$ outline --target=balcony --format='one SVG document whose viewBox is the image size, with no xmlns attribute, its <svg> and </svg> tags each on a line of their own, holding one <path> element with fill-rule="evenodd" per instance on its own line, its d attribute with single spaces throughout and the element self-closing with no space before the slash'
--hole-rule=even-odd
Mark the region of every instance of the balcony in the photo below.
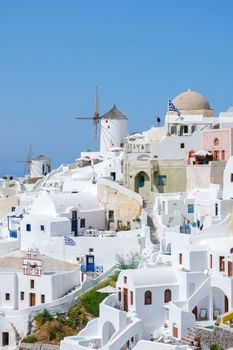
<svg viewBox="0 0 233 350">
<path fill-rule="evenodd" d="M 103 266 L 90 266 L 82 264 L 81 267 L 81 272 L 86 273 L 103 273 Z"/>
<path fill-rule="evenodd" d="M 10 238 L 17 238 L 17 231 L 15 230 L 10 230 L 9 233 Z"/>
</svg>

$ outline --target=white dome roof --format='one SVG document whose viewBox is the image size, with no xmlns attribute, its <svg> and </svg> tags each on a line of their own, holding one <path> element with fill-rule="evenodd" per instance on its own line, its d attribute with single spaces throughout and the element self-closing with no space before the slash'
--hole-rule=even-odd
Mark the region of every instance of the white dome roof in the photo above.
<svg viewBox="0 0 233 350">
<path fill-rule="evenodd" d="M 183 92 L 174 98 L 172 102 L 173 102 L 176 107 L 180 110 L 211 110 L 210 104 L 209 103 L 205 97 L 199 93 L 189 90 L 184 92 Z"/>
<path fill-rule="evenodd" d="M 68 213 L 73 207 L 81 211 L 88 211 L 100 209 L 101 207 L 95 196 L 93 194 L 85 192 L 86 193 L 71 193 L 73 194 L 68 193 L 48 194 L 42 195 L 37 198 L 33 204 L 31 210 L 32 215 L 52 216 L 56 217 L 58 213 L 59 214 Z"/>
<path fill-rule="evenodd" d="M 172 101 L 176 108 L 180 110 L 182 116 L 183 115 L 201 115 L 204 117 L 214 117 L 214 114 L 212 109 L 208 101 L 204 96 L 197 92 L 191 91 L 190 89 L 187 91 L 183 92 L 174 98 Z M 167 113 L 172 115 L 177 113 L 176 112 L 170 111 Z"/>
</svg>

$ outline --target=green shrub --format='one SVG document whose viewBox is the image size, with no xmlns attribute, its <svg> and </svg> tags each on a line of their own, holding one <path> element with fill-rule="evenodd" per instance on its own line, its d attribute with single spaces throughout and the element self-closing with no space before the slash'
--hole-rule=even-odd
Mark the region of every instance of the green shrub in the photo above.
<svg viewBox="0 0 233 350">
<path fill-rule="evenodd" d="M 24 337 L 22 342 L 27 343 L 34 343 L 38 340 L 37 339 L 35 335 L 29 335 L 25 337 Z"/>
<path fill-rule="evenodd" d="M 121 231 L 128 231 L 132 228 L 131 227 L 130 225 L 126 225 L 120 224 L 122 225 L 118 225 L 116 229 L 116 232 Z"/>
<path fill-rule="evenodd" d="M 88 316 L 86 315 L 86 311 L 80 302 L 79 300 L 68 312 L 67 315 L 67 317 L 65 317 L 64 324 L 74 329 L 79 328 L 81 329 L 85 327 L 88 321 Z"/>
<path fill-rule="evenodd" d="M 34 319 L 35 319 L 37 329 L 38 329 L 48 321 L 51 321 L 55 318 L 49 313 L 50 312 L 46 309 L 36 315 Z"/>
<path fill-rule="evenodd" d="M 218 344 L 213 344 L 210 346 L 210 350 L 220 350 L 220 348 Z"/>
<path fill-rule="evenodd" d="M 214 125 L 213 128 L 214 129 L 219 129 L 220 128 L 220 124 L 218 123 Z M 214 344 L 212 345 L 217 345 L 215 344 Z"/>
<path fill-rule="evenodd" d="M 139 263 L 140 259 L 140 257 L 138 253 L 131 253 L 130 255 L 122 256 L 124 255 L 116 254 L 116 262 L 117 260 L 116 268 L 120 269 L 118 270 L 134 269 L 138 268 Z"/>
<path fill-rule="evenodd" d="M 135 221 L 139 223 L 141 222 L 141 218 L 138 214 L 135 218 Z"/>
<path fill-rule="evenodd" d="M 86 311 L 95 317 L 98 317 L 99 315 L 99 304 L 110 294 L 104 293 L 100 293 L 96 291 L 98 289 L 102 287 L 98 286 L 98 288 L 95 288 L 85 293 L 80 296 L 80 301 L 81 303 L 84 307 Z"/>
</svg>

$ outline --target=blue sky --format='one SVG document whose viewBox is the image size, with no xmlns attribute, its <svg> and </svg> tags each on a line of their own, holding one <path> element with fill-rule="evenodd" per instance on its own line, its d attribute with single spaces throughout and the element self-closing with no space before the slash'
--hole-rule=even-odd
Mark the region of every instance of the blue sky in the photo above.
<svg viewBox="0 0 233 350">
<path fill-rule="evenodd" d="M 207 97 L 217 114 L 233 104 L 233 23 L 232 19 L 233 1 L 229 0 L 100 0 L 0 0 L 0 114 L 1 126 L 0 149 L 0 174 L 23 174 L 24 169 L 17 161 L 25 158 L 26 150 L 31 143 L 34 155 L 45 154 L 52 160 L 53 166 L 72 161 L 77 158 L 81 150 L 94 149 L 92 124 L 88 122 L 78 122 L 74 118 L 79 115 L 91 115 L 94 107 L 93 98 L 95 85 L 99 87 L 101 113 L 106 112 L 115 103 L 122 112 L 129 117 L 129 131 L 141 131 L 154 125 L 156 115 L 163 116 L 166 110 L 167 100 L 189 88 L 202 93 Z"/>
</svg>

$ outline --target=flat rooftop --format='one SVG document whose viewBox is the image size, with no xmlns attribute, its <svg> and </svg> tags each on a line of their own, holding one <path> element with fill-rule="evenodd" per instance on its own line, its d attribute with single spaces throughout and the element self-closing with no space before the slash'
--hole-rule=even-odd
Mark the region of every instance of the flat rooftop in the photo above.
<svg viewBox="0 0 233 350">
<path fill-rule="evenodd" d="M 27 252 L 26 251 L 16 250 L 2 257 L 0 257 L 0 269 L 4 272 L 8 272 L 12 271 L 19 272 L 23 271 L 23 258 L 25 258 L 27 254 Z M 52 272 L 71 271 L 75 269 L 80 265 L 78 264 L 74 264 L 66 262 L 50 257 L 43 255 L 41 255 L 44 261 L 44 268 L 45 274 L 52 273 Z"/>
</svg>

